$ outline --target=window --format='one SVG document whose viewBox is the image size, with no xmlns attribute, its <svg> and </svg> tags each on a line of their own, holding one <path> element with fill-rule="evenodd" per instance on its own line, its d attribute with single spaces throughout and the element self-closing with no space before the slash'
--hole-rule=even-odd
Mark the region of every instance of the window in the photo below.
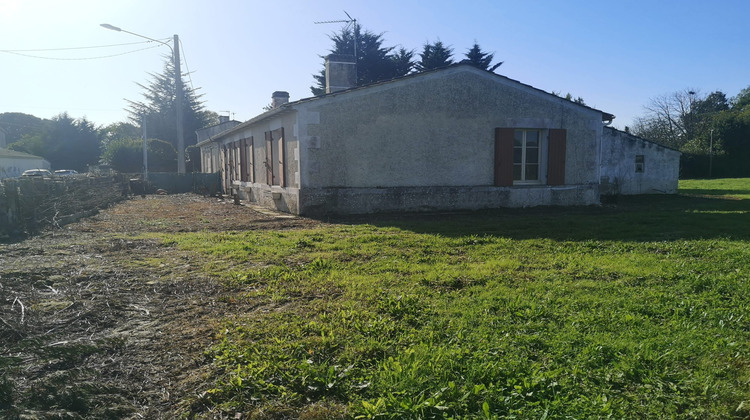
<svg viewBox="0 0 750 420">
<path fill-rule="evenodd" d="M 645 170 L 645 159 L 644 155 L 636 155 L 635 158 L 635 173 L 643 173 Z"/>
<path fill-rule="evenodd" d="M 253 163 L 253 137 L 240 139 L 240 171 L 241 181 L 245 181 L 254 182 Z"/>
<path fill-rule="evenodd" d="M 240 148 L 240 141 L 236 141 L 232 143 L 231 153 L 232 171 L 232 181 L 241 181 L 240 173 L 241 175 L 241 166 L 240 155 L 241 157 Z"/>
<path fill-rule="evenodd" d="M 280 128 L 275 130 L 265 133 L 266 143 L 266 159 L 265 163 L 266 171 L 266 179 L 268 185 L 277 185 L 283 187 L 285 186 L 285 164 L 284 129 Z"/>
<path fill-rule="evenodd" d="M 521 183 L 536 183 L 540 182 L 540 157 L 541 149 L 540 145 L 541 135 L 541 130 L 515 130 L 514 134 L 513 155 L 513 181 Z"/>
<path fill-rule="evenodd" d="M 566 147 L 567 130 L 563 129 L 531 129 L 495 128 L 495 166 L 494 171 L 495 185 L 502 186 L 544 184 L 549 185 L 565 185 Z"/>
</svg>

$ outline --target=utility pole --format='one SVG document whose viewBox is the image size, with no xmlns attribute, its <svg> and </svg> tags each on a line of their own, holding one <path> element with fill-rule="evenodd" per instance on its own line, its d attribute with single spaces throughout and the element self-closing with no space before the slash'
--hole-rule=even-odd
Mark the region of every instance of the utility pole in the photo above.
<svg viewBox="0 0 750 420">
<path fill-rule="evenodd" d="M 121 29 L 121 28 L 106 23 L 99 26 L 115 31 L 123 32 L 155 42 L 159 43 L 168 47 L 172 52 L 175 70 L 175 98 L 177 134 L 177 164 L 178 174 L 185 174 L 185 153 L 184 138 L 183 115 L 183 107 L 184 91 L 181 78 L 180 55 L 180 48 L 179 39 L 177 34 L 173 35 L 174 48 L 165 42 L 142 35 Z"/>
<path fill-rule="evenodd" d="M 711 128 L 710 133 L 710 139 L 709 160 L 709 179 L 713 178 L 712 177 L 713 156 L 713 136 L 714 128 Z"/>
<path fill-rule="evenodd" d="M 148 175 L 148 161 L 147 140 L 146 113 L 141 114 L 141 122 L 143 130 L 143 151 L 142 149 L 143 157 L 143 176 L 144 186 L 147 181 Z"/>
<path fill-rule="evenodd" d="M 180 47 L 178 35 L 174 34 L 174 60 L 176 83 L 176 96 L 177 142 L 177 170 L 178 174 L 183 174 L 186 172 L 185 163 L 185 151 L 183 119 L 183 97 L 184 95 L 181 74 L 180 57 Z"/>
</svg>

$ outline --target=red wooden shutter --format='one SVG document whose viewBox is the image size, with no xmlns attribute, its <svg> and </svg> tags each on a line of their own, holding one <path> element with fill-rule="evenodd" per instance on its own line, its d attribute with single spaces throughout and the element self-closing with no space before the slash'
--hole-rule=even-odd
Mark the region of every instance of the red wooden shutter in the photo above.
<svg viewBox="0 0 750 420">
<path fill-rule="evenodd" d="M 234 180 L 241 181 L 241 161 L 240 154 L 241 142 L 236 140 L 233 144 L 233 162 Z"/>
<path fill-rule="evenodd" d="M 272 132 L 265 132 L 266 148 L 266 158 L 265 162 L 266 172 L 266 180 L 268 185 L 273 185 L 273 155 L 272 148 L 273 144 L 272 139 Z"/>
<path fill-rule="evenodd" d="M 222 172 L 224 183 L 224 190 L 227 194 L 230 190 L 231 184 L 230 174 L 229 169 L 230 169 L 229 162 L 229 157 L 227 145 L 222 145 L 222 150 L 221 154 L 222 158 Z"/>
<path fill-rule="evenodd" d="M 513 152 L 514 128 L 495 128 L 495 160 L 494 177 L 496 186 L 513 186 Z"/>
<path fill-rule="evenodd" d="M 240 181 L 247 181 L 247 149 L 247 140 L 248 139 L 244 138 L 240 140 Z"/>
<path fill-rule="evenodd" d="M 278 164 L 278 185 L 285 188 L 285 159 L 284 136 L 284 131 L 283 127 L 273 131 L 273 137 L 278 143 L 278 150 L 277 154 Z"/>
<path fill-rule="evenodd" d="M 566 146 L 566 129 L 549 129 L 549 143 L 547 183 L 549 185 L 564 185 L 565 181 Z"/>
<path fill-rule="evenodd" d="M 248 173 L 247 178 L 249 182 L 255 182 L 254 154 L 254 140 L 252 135 L 249 139 L 248 145 L 246 143 L 247 148 L 248 160 L 248 168 L 247 166 Z"/>
</svg>

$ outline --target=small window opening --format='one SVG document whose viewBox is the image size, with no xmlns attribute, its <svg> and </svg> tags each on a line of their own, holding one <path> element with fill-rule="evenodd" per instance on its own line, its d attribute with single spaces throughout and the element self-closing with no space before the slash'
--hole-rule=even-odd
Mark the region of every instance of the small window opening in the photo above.
<svg viewBox="0 0 750 420">
<path fill-rule="evenodd" d="M 643 173 L 645 170 L 645 162 L 644 155 L 636 155 L 635 158 L 635 173 Z"/>
</svg>

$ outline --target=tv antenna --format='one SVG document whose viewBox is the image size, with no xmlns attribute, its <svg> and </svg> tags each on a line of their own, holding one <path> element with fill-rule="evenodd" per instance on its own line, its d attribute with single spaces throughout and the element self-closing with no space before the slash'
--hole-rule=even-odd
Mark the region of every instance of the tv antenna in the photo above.
<svg viewBox="0 0 750 420">
<path fill-rule="evenodd" d="M 354 44 L 354 51 L 355 63 L 357 59 L 357 45 L 358 41 L 357 36 L 357 19 L 353 18 L 344 10 L 344 12 L 348 19 L 337 20 L 323 21 L 317 21 L 313 24 L 320 24 L 343 23 L 347 23 L 344 27 L 345 30 L 349 28 L 353 24 L 354 30 L 353 28 Z"/>
<path fill-rule="evenodd" d="M 230 119 L 232 119 L 236 113 L 228 110 L 223 110 L 225 111 L 218 111 L 218 113 L 227 113 L 227 117 Z"/>
</svg>

